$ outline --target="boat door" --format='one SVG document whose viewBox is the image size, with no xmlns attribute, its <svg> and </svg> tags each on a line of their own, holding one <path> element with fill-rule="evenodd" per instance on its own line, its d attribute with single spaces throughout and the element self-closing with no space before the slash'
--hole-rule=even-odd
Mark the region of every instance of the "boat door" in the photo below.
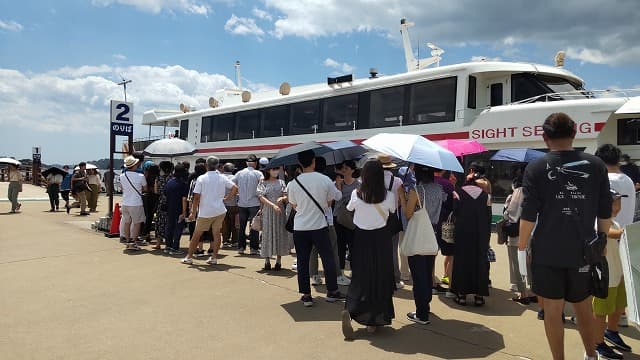
<svg viewBox="0 0 640 360">
<path fill-rule="evenodd" d="M 634 160 L 640 159 L 640 96 L 632 97 L 613 113 L 609 117 L 604 127 L 600 132 L 597 139 L 598 146 L 609 143 L 614 144 L 621 148 L 622 152 L 627 154 Z"/>
</svg>

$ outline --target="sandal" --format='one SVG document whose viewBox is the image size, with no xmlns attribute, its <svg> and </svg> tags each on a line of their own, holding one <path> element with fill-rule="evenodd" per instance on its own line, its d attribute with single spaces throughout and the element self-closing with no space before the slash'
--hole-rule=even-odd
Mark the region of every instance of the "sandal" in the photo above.
<svg viewBox="0 0 640 360">
<path fill-rule="evenodd" d="M 481 296 L 475 296 L 474 299 L 474 306 L 478 307 L 481 306 L 485 305 L 485 301 L 483 297 Z"/>
<path fill-rule="evenodd" d="M 466 295 L 457 295 L 455 299 L 454 297 L 454 302 L 462 306 L 466 306 L 467 304 L 466 299 Z"/>
</svg>

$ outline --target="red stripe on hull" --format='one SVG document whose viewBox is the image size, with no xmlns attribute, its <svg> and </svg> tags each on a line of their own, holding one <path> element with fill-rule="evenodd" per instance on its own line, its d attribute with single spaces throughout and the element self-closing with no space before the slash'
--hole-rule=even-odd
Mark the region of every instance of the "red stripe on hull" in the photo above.
<svg viewBox="0 0 640 360">
<path fill-rule="evenodd" d="M 606 122 L 598 122 L 594 124 L 594 128 L 596 132 L 600 132 L 602 129 L 606 124 Z"/>
</svg>

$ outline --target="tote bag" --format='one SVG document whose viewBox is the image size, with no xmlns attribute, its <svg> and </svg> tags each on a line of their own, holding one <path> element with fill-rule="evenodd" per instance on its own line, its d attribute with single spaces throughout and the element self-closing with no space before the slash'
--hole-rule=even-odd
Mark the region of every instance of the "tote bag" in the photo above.
<svg viewBox="0 0 640 360">
<path fill-rule="evenodd" d="M 420 209 L 415 211 L 413 215 L 409 220 L 405 231 L 403 239 L 399 245 L 400 253 L 405 256 L 424 255 L 436 255 L 439 249 L 434 231 L 426 209 L 422 205 L 418 196 L 418 201 Z"/>
</svg>

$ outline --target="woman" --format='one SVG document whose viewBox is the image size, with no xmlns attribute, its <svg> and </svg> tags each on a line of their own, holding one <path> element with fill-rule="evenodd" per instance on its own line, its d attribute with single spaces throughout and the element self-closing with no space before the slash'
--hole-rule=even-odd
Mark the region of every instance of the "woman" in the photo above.
<svg viewBox="0 0 640 360">
<path fill-rule="evenodd" d="M 8 198 L 11 203 L 11 213 L 15 213 L 19 211 L 22 205 L 18 202 L 18 195 L 22 190 L 22 185 L 23 177 L 17 165 L 9 164 L 8 167 L 9 175 Z"/>
<path fill-rule="evenodd" d="M 512 285 L 512 290 L 515 288 L 519 293 L 518 297 L 511 298 L 514 301 L 523 304 L 528 304 L 533 300 L 535 301 L 536 297 L 527 295 L 526 284 L 520 273 L 518 258 L 518 254 L 519 236 L 507 236 L 507 242 L 508 256 L 510 275 L 510 281 Z M 518 176 L 513 181 L 512 186 L 513 192 L 507 197 L 503 215 L 505 220 L 513 226 L 519 223 L 521 212 L 521 207 L 523 199 L 522 186 L 522 177 Z"/>
<path fill-rule="evenodd" d="M 466 295 L 474 294 L 474 306 L 481 306 L 485 304 L 484 296 L 488 296 L 489 280 L 489 273 L 488 254 L 491 220 L 490 211 L 487 211 L 489 196 L 477 183 L 474 178 L 469 178 L 458 194 L 459 198 L 454 211 L 455 221 L 455 243 L 454 258 L 451 283 L 452 292 L 456 295 L 455 302 L 461 305 L 466 305 Z"/>
<path fill-rule="evenodd" d="M 187 198 L 189 190 L 189 186 L 187 182 L 188 172 L 184 165 L 180 163 L 175 166 L 174 177 L 168 181 L 164 189 L 164 195 L 167 205 L 167 223 L 165 231 L 167 244 L 166 242 L 165 252 L 174 255 L 181 255 L 185 253 L 180 248 L 180 240 L 184 226 L 184 220 L 187 213 Z"/>
<path fill-rule="evenodd" d="M 100 191 L 101 184 L 101 180 L 99 172 L 95 169 L 90 169 L 86 172 L 88 172 L 87 181 L 89 186 L 90 192 L 88 192 L 88 206 L 90 212 L 96 212 L 97 204 Z"/>
<path fill-rule="evenodd" d="M 65 202 L 65 208 L 67 213 L 69 213 L 71 208 L 69 195 L 71 191 L 71 181 L 72 175 L 69 171 L 69 166 L 65 165 L 64 164 L 63 169 L 66 173 L 63 178 L 62 182 L 60 186 L 60 191 L 61 195 Z"/>
<path fill-rule="evenodd" d="M 145 222 L 142 227 L 140 235 L 145 241 L 150 241 L 150 234 L 153 229 L 153 221 L 155 213 L 157 207 L 158 195 L 155 191 L 155 186 L 148 186 L 147 191 L 143 195 L 143 203 L 145 215 Z M 154 185 L 158 176 L 160 175 L 160 167 L 151 161 L 145 161 L 142 167 L 147 184 Z"/>
<path fill-rule="evenodd" d="M 173 169 L 173 164 L 169 161 L 162 161 L 159 165 L 161 171 L 155 182 L 154 192 L 158 195 L 158 204 L 156 210 L 156 243 L 155 250 L 160 250 L 162 242 L 167 240 L 167 237 L 165 233 L 167 222 L 167 205 L 166 196 L 164 192 L 164 189 L 168 181 L 170 180 Z"/>
<path fill-rule="evenodd" d="M 58 211 L 59 207 L 59 195 L 60 185 L 63 180 L 63 176 L 60 174 L 55 174 L 52 172 L 47 175 L 46 179 L 47 187 L 47 192 L 49 196 L 50 206 L 50 212 Z"/>
<path fill-rule="evenodd" d="M 189 184 L 189 190 L 187 198 L 188 204 L 188 212 L 191 208 L 193 199 L 193 193 L 195 186 L 197 178 L 207 172 L 205 163 L 196 163 L 194 168 L 194 172 L 190 175 L 187 181 Z M 205 232 L 201 238 L 201 240 L 198 245 L 198 248 L 194 254 L 196 257 L 204 255 L 203 244 L 202 239 L 210 237 L 209 232 Z M 193 221 L 188 223 L 189 235 L 190 233 L 189 239 L 191 240 L 195 231 L 195 221 Z M 187 219 L 189 216 L 189 212 L 187 214 Z"/>
<path fill-rule="evenodd" d="M 422 206 L 425 207 L 434 230 L 434 234 L 438 232 L 438 226 L 443 202 L 446 200 L 446 196 L 441 185 L 434 182 L 434 169 L 420 165 L 415 165 L 414 169 L 417 183 L 415 188 L 410 189 L 406 199 L 400 199 L 403 206 L 404 214 L 409 221 L 417 210 Z M 433 273 L 435 260 L 435 255 L 416 255 L 408 257 L 408 262 L 413 280 L 413 292 L 416 311 L 407 314 L 407 319 L 414 322 L 422 324 L 429 324 L 430 303 L 432 299 L 433 277 Z M 402 198 L 406 197 L 402 194 Z"/>
<path fill-rule="evenodd" d="M 360 187 L 360 181 L 356 179 L 357 171 L 356 163 L 352 159 L 342 163 L 337 177 L 335 183 L 336 187 L 342 192 L 342 198 L 336 204 L 334 212 L 334 225 L 337 237 L 338 254 L 340 269 L 337 280 L 339 285 L 349 286 L 351 280 L 344 275 L 344 271 L 347 258 L 347 249 L 350 253 L 355 232 L 355 229 L 340 223 L 343 218 L 344 213 L 348 211 L 346 207 L 351 198 L 352 192 Z"/>
<path fill-rule="evenodd" d="M 262 234 L 261 257 L 265 258 L 264 270 L 271 270 L 270 258 L 276 255 L 276 262 L 273 269 L 277 271 L 281 270 L 281 257 L 289 254 L 290 245 L 285 227 L 286 220 L 283 203 L 285 199 L 285 190 L 286 186 L 283 180 L 278 180 L 279 168 L 272 168 L 263 171 L 264 179 L 258 184 L 257 191 L 258 196 L 262 205 Z"/>
<path fill-rule="evenodd" d="M 394 310 L 392 298 L 395 288 L 393 259 L 391 235 L 386 226 L 389 213 L 396 210 L 397 202 L 395 195 L 387 190 L 384 183 L 384 175 L 381 162 L 377 160 L 369 160 L 362 169 L 362 182 L 360 188 L 353 191 L 347 209 L 354 212 L 354 222 L 356 226 L 351 253 L 351 261 L 352 277 L 347 296 L 345 309 L 342 313 L 342 330 L 346 339 L 353 339 L 353 329 L 351 325 L 351 319 L 367 327 L 369 333 L 375 332 L 378 326 L 389 325 L 394 317 Z"/>
</svg>

